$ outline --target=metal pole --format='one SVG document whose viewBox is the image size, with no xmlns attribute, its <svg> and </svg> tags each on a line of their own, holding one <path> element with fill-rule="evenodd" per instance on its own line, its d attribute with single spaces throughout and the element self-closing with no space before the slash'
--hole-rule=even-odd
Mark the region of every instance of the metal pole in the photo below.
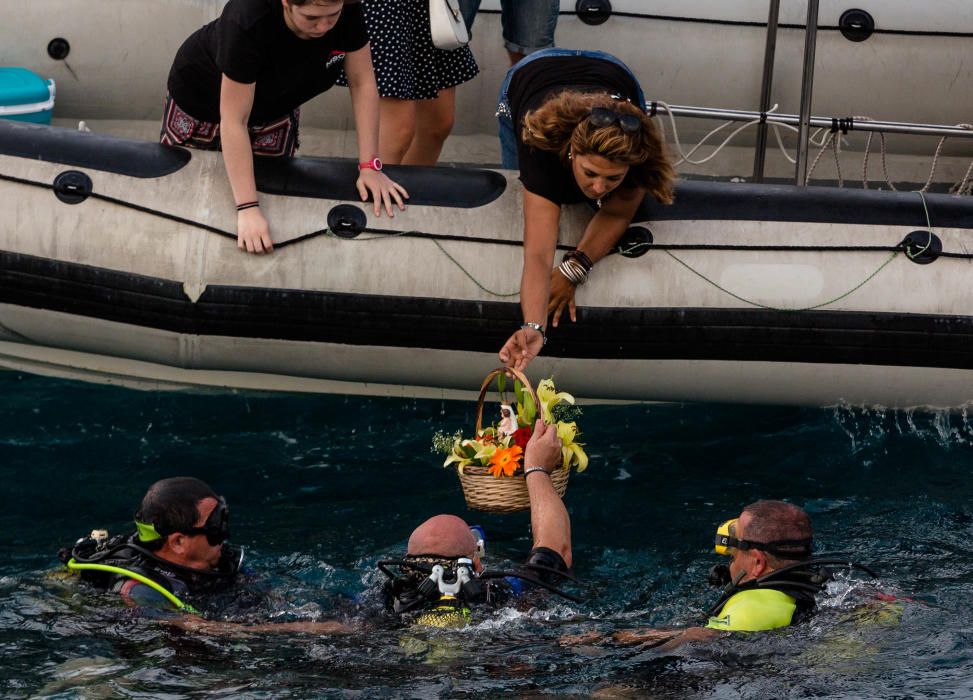
<svg viewBox="0 0 973 700">
<path fill-rule="evenodd" d="M 810 126 L 810 117 L 816 44 L 816 37 L 819 8 L 819 0 L 808 0 L 808 9 L 806 27 L 805 47 L 800 110 L 800 117 L 796 171 L 796 186 L 806 186 L 808 165 L 807 155 Z"/>
<path fill-rule="evenodd" d="M 814 128 L 841 128 L 841 122 L 845 119 L 849 120 L 848 129 L 852 131 L 896 133 L 903 134 L 973 138 L 973 130 L 961 126 L 872 120 L 864 121 L 856 121 L 850 118 L 810 116 L 809 125 Z M 759 121 L 761 114 L 755 111 L 735 110 L 679 105 L 664 106 L 656 102 L 658 113 L 670 113 L 674 116 L 741 122 Z M 797 127 L 800 123 L 800 116 L 795 114 L 782 114 L 774 112 L 766 115 L 766 122 Z"/>
<path fill-rule="evenodd" d="M 770 107 L 779 14 L 780 0 L 770 0 L 764 59 L 762 84 L 760 104 L 760 112 L 765 114 Z M 760 123 L 758 127 L 753 176 L 753 182 L 763 182 L 768 127 L 766 123 Z"/>
</svg>

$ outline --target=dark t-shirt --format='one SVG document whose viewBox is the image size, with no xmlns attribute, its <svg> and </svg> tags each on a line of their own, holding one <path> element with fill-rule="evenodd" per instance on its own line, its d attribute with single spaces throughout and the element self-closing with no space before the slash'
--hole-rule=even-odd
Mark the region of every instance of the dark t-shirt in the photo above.
<svg viewBox="0 0 973 700">
<path fill-rule="evenodd" d="M 529 147 L 522 142 L 523 118 L 526 113 L 541 106 L 549 97 L 565 90 L 575 90 L 583 92 L 605 92 L 618 95 L 638 105 L 639 87 L 633 77 L 619 65 L 602 59 L 577 56 L 553 56 L 534 60 L 515 72 L 508 87 L 507 97 L 518 142 L 518 156 L 521 180 L 526 190 L 560 205 L 588 200 L 577 185 L 569 167 L 562 163 L 558 154 Z"/>
<path fill-rule="evenodd" d="M 347 1 L 336 24 L 321 39 L 299 39 L 286 25 L 280 0 L 229 0 L 220 17 L 191 35 L 178 50 L 168 77 L 168 90 L 176 104 L 196 119 L 217 123 L 220 119 L 219 103 L 222 74 L 237 82 L 256 85 L 254 102 L 249 119 L 250 125 L 263 124 L 282 117 L 309 100 L 332 87 L 343 66 L 344 53 L 361 49 L 368 41 L 360 3 Z"/>
</svg>

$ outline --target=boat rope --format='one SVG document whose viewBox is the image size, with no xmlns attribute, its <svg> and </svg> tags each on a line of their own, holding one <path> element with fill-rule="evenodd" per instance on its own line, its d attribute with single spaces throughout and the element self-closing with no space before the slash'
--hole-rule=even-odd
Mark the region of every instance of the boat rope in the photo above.
<svg viewBox="0 0 973 700">
<path fill-rule="evenodd" d="M 652 243 L 634 245 L 617 249 L 619 253 L 634 253 L 645 247 L 660 249 L 684 267 L 722 291 L 745 303 L 771 310 L 792 311 L 809 310 L 832 304 L 850 295 L 869 281 L 890 263 L 901 251 L 912 257 L 925 253 L 926 247 L 917 252 L 908 251 L 902 243 L 892 246 L 820 246 L 709 244 L 668 244 Z M 709 251 L 768 252 L 888 252 L 892 255 L 863 281 L 845 293 L 826 302 L 801 309 L 784 309 L 763 305 L 743 298 L 723 288 L 674 254 L 678 250 Z M 443 247 L 442 241 L 454 241 L 492 245 L 522 246 L 522 242 L 510 240 L 486 240 L 470 236 L 431 233 L 414 230 L 403 231 L 367 227 L 361 232 L 375 235 L 364 237 L 346 238 L 325 227 L 276 244 L 277 249 L 323 235 L 345 242 L 363 242 L 400 237 L 427 239 L 434 243 L 441 253 L 481 290 L 488 294 L 501 298 L 517 296 L 519 291 L 505 293 L 492 290 L 484 285 L 458 260 Z M 236 234 L 204 223 L 92 191 L 89 196 L 95 199 L 175 222 L 236 240 Z M 53 184 L 0 174 L 1 180 L 53 190 Z M 944 252 L 938 253 L 939 257 L 963 259 L 973 259 L 973 253 Z M 931 230 L 930 218 L 924 195 L 919 192 L 926 215 L 927 224 Z M 572 246 L 558 244 L 557 249 L 571 250 Z"/>
<path fill-rule="evenodd" d="M 664 250 L 666 254 L 689 271 L 719 290 L 732 297 L 751 306 L 774 311 L 790 312 L 807 311 L 817 309 L 833 304 L 851 295 L 873 279 L 899 255 L 900 251 L 893 252 L 878 268 L 859 283 L 845 292 L 829 300 L 811 306 L 789 308 L 772 306 L 759 303 L 741 296 L 727 289 L 705 275 L 668 250 Z"/>
<path fill-rule="evenodd" d="M 493 296 L 505 298 L 519 295 L 519 290 L 508 293 L 494 291 L 484 285 L 461 263 L 453 256 L 445 250 L 440 241 L 450 240 L 488 244 L 503 244 L 521 247 L 522 243 L 518 241 L 489 241 L 467 236 L 441 235 L 412 231 L 402 231 L 366 228 L 364 232 L 380 234 L 372 237 L 348 239 L 337 235 L 330 228 L 326 227 L 274 244 L 274 248 L 278 249 L 322 235 L 328 236 L 344 241 L 386 240 L 391 237 L 410 237 L 430 239 L 443 254 L 450 261 L 481 290 Z M 236 240 L 238 236 L 232 232 L 197 221 L 92 191 L 88 197 L 199 229 Z M 1 174 L 0 179 L 21 184 L 53 189 L 52 184 Z M 568 251 L 571 246 L 558 246 Z"/>
<path fill-rule="evenodd" d="M 666 250 L 688 250 L 778 252 L 884 252 L 905 251 L 900 244 L 889 246 L 814 246 L 783 244 L 671 244 L 654 242 L 650 244 L 637 244 L 624 248 L 619 247 L 615 251 L 624 254 L 637 252 L 643 248 Z M 362 233 L 375 234 L 369 237 L 343 238 L 326 227 L 300 235 L 291 239 L 274 244 L 275 249 L 282 248 L 320 236 L 333 236 L 345 242 L 363 242 L 400 237 L 418 238 L 436 241 L 453 241 L 498 246 L 523 247 L 520 240 L 486 239 L 466 235 L 434 233 L 415 230 L 400 230 L 369 227 L 362 228 Z M 238 237 L 235 233 L 197 221 L 92 191 L 89 197 L 223 236 L 234 240 Z M 48 189 L 54 189 L 51 183 L 30 180 L 0 173 L 1 180 Z M 961 259 L 973 259 L 973 253 L 937 252 L 938 257 Z M 557 244 L 556 249 L 567 251 L 575 249 L 573 245 Z M 931 227 L 927 208 L 926 213 L 927 224 Z"/>
<path fill-rule="evenodd" d="M 702 166 L 717 155 L 740 133 L 750 127 L 765 122 L 771 127 L 781 154 L 790 164 L 796 164 L 796 159 L 790 155 L 781 137 L 780 130 L 785 129 L 798 133 L 799 129 L 791 125 L 765 121 L 764 117 L 745 122 L 733 131 L 706 157 L 694 160 L 692 156 L 708 142 L 710 138 L 735 122 L 730 121 L 724 122 L 707 133 L 687 153 L 679 137 L 675 117 L 666 101 L 654 101 L 650 103 L 652 114 L 663 112 L 667 115 L 673 134 L 673 142 L 680 157 L 674 162 L 675 167 L 684 163 Z M 832 148 L 839 189 L 844 186 L 840 160 L 841 136 L 853 130 L 856 121 L 875 121 L 871 116 L 858 115 L 845 118 L 833 118 L 830 130 L 823 127 L 814 130 L 809 137 L 809 144 L 820 148 L 810 167 L 807 176 L 809 180 L 828 145 Z M 872 141 L 876 133 L 880 137 L 882 171 L 886 183 L 892 191 L 899 191 L 892 182 L 888 170 L 885 133 L 869 131 L 862 160 L 862 189 L 869 189 L 867 173 Z M 929 173 L 920 191 L 927 192 L 932 184 L 948 136 L 941 136 L 933 154 Z M 950 188 L 950 192 L 959 195 L 973 194 L 973 160 L 961 181 Z M 955 127 L 973 129 L 972 124 L 960 123 Z M 776 104 L 764 114 L 773 114 L 779 108 Z M 664 120 L 660 125 L 664 134 Z"/>
<path fill-rule="evenodd" d="M 461 263 L 448 253 L 438 240 L 433 240 L 433 242 L 441 252 L 469 278 L 478 288 L 487 293 L 497 297 L 506 298 L 517 296 L 520 294 L 519 290 L 508 293 L 502 293 L 491 290 L 482 285 Z"/>
<path fill-rule="evenodd" d="M 955 188 L 950 190 L 950 192 L 959 195 L 969 195 L 973 194 L 973 181 L 971 181 L 971 176 L 973 176 L 973 160 L 972 160 L 962 180 Z"/>
<path fill-rule="evenodd" d="M 397 237 L 404 237 L 427 238 L 432 241 L 444 256 L 448 259 L 481 290 L 493 296 L 504 298 L 519 295 L 519 290 L 508 293 L 497 292 L 486 287 L 459 261 L 446 250 L 441 243 L 442 239 L 454 240 L 484 242 L 480 239 L 460 236 L 442 236 L 435 234 L 427 234 L 417 231 L 402 231 L 375 229 L 365 229 L 365 232 L 380 234 L 364 238 L 359 237 L 347 238 L 339 236 L 329 229 L 324 229 L 325 234 L 346 242 L 364 242 L 378 240 L 386 240 Z M 512 241 L 489 241 L 489 243 L 499 243 L 516 245 L 520 246 L 520 242 Z M 559 246 L 565 248 L 569 246 Z"/>
<path fill-rule="evenodd" d="M 840 145 L 841 139 L 836 137 L 836 132 L 833 131 L 828 133 L 823 144 L 821 146 L 808 171 L 807 180 L 810 180 L 813 173 L 817 165 L 824 153 L 829 143 L 832 148 L 836 170 L 838 187 L 842 188 L 844 183 L 840 165 Z"/>
<path fill-rule="evenodd" d="M 670 249 L 663 249 L 666 254 L 689 271 L 726 294 L 746 304 L 760 308 L 776 311 L 789 311 L 793 312 L 814 310 L 825 307 L 847 298 L 860 289 L 873 279 L 893 261 L 902 251 L 911 259 L 917 258 L 925 253 L 931 247 L 934 236 L 930 235 L 925 245 L 917 251 L 913 251 L 907 248 L 904 243 L 892 249 L 891 255 L 874 271 L 859 283 L 845 292 L 829 300 L 811 306 L 788 308 L 771 306 L 759 303 L 741 296 L 725 288 L 696 269 L 677 256 Z M 922 203 L 929 232 L 932 233 L 932 224 L 924 192 L 919 189 L 918 194 Z"/>
</svg>

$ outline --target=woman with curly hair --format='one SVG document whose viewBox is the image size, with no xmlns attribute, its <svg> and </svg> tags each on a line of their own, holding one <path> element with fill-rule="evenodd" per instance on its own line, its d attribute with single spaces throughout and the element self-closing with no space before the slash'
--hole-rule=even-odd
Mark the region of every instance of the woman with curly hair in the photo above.
<svg viewBox="0 0 973 700">
<path fill-rule="evenodd" d="M 647 193 L 664 205 L 672 202 L 675 173 L 658 129 L 645 111 L 644 95 L 634 75 L 618 58 L 601 52 L 549 49 L 532 54 L 510 69 L 501 88 L 498 110 L 503 167 L 519 170 L 524 189 L 524 260 L 520 296 L 524 323 L 506 342 L 499 353 L 502 363 L 522 371 L 544 346 L 547 316 L 551 315 L 555 327 L 566 308 L 572 321 L 576 321 L 575 288 L 585 282 L 594 264 L 610 252 L 627 228 Z M 597 208 L 576 249 L 566 253 L 560 265 L 552 270 L 557 241 L 561 205 L 587 201 Z"/>
</svg>

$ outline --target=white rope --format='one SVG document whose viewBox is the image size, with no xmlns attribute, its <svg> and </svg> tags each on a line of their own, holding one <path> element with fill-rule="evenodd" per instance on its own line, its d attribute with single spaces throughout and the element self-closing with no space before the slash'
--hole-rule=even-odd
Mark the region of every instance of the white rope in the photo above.
<svg viewBox="0 0 973 700">
<path fill-rule="evenodd" d="M 693 161 L 692 156 L 713 136 L 734 123 L 731 121 L 725 122 L 710 131 L 687 153 L 684 149 L 678 134 L 678 130 L 674 116 L 668 104 L 657 100 L 656 104 L 661 107 L 669 118 L 673 133 L 673 140 L 680 157 L 674 165 L 679 165 L 685 162 L 697 165 L 706 163 L 718 154 L 737 134 L 750 127 L 760 123 L 762 119 L 756 119 L 746 122 L 736 129 L 705 158 Z M 788 155 L 779 135 L 778 127 L 782 127 L 798 133 L 798 128 L 789 125 L 767 122 L 775 131 L 779 145 L 785 158 L 792 162 L 796 162 Z M 813 135 L 809 141 L 814 145 L 821 145 L 825 139 L 819 139 L 816 143 Z M 779 105 L 774 105 L 766 114 L 773 113 Z M 821 131 L 820 128 L 815 134 Z"/>
<path fill-rule="evenodd" d="M 679 157 L 674 165 L 688 164 L 701 165 L 713 159 L 740 133 L 748 128 L 761 123 L 759 118 L 744 123 L 735 129 L 706 157 L 694 160 L 692 156 L 714 136 L 735 122 L 727 121 L 712 129 L 686 153 L 679 137 L 675 116 L 667 102 L 657 101 L 655 103 L 667 116 L 672 129 L 673 141 Z M 830 144 L 834 157 L 838 188 L 845 186 L 840 159 L 842 148 L 842 136 L 837 132 L 821 127 L 812 132 L 807 143 L 820 148 L 809 168 L 807 178 L 810 179 L 826 149 Z M 882 170 L 885 182 L 892 191 L 898 191 L 892 182 L 888 170 L 885 132 L 868 132 L 862 163 L 862 189 L 869 189 L 868 168 L 872 142 L 875 133 L 880 136 Z M 772 122 L 766 122 L 773 132 L 778 148 L 785 159 L 792 164 L 796 164 L 796 159 L 790 155 L 781 135 L 781 128 L 799 133 L 799 129 L 791 125 Z M 934 152 L 929 174 L 919 192 L 927 192 L 933 181 L 947 136 L 942 136 Z M 958 194 L 973 194 L 973 160 L 961 181 L 952 187 L 949 191 Z M 875 121 L 866 115 L 852 116 L 852 121 Z M 958 124 L 954 126 L 973 130 L 973 124 Z M 776 104 L 765 113 L 773 114 L 779 108 Z M 659 126 L 665 136 L 665 121 L 661 119 Z"/>
<path fill-rule="evenodd" d="M 958 195 L 968 195 L 973 194 L 973 181 L 971 181 L 971 176 L 973 176 L 973 160 L 971 163 L 964 176 L 961 182 L 954 186 L 950 191 Z"/>
</svg>

